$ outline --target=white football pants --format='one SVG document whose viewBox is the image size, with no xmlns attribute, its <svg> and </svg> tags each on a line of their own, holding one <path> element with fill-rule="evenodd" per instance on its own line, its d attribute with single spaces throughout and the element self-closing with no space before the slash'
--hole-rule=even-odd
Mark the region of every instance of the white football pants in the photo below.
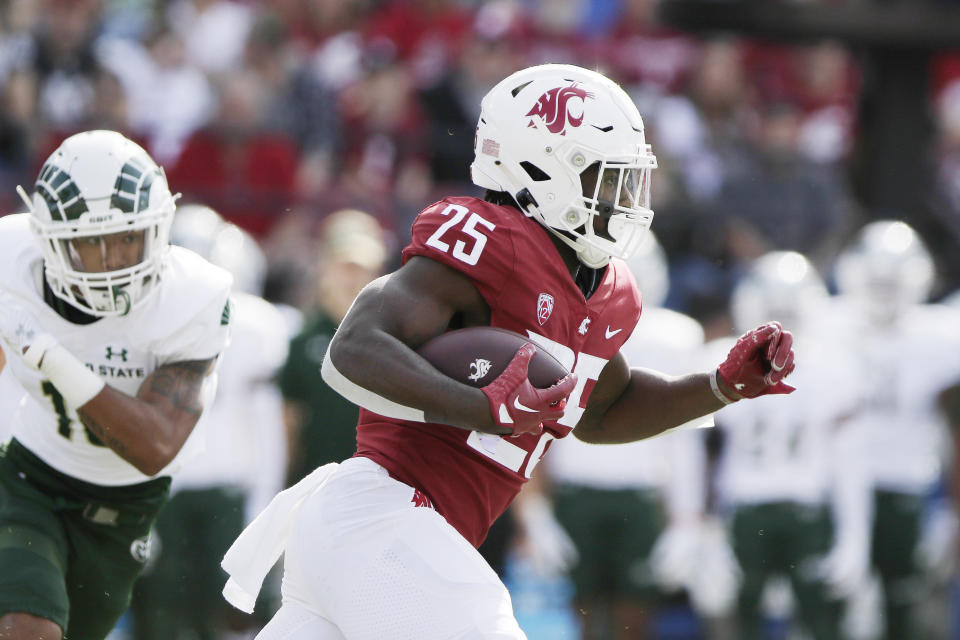
<svg viewBox="0 0 960 640">
<path fill-rule="evenodd" d="M 256 638 L 261 640 L 527 640 L 514 617 L 510 597 L 503 583 L 478 552 L 432 508 L 414 505 L 414 488 L 390 478 L 386 470 L 367 458 L 355 458 L 344 461 L 324 487 L 305 501 L 298 514 L 285 551 L 282 607 Z"/>
</svg>

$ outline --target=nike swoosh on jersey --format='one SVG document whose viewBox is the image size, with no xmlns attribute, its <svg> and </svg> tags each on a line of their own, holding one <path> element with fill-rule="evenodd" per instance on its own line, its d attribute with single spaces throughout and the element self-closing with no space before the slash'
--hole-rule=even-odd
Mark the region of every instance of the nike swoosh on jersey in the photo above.
<svg viewBox="0 0 960 640">
<path fill-rule="evenodd" d="M 506 424 L 512 424 L 513 421 L 505 404 L 500 404 L 498 412 L 499 418 L 501 423 Z"/>
<path fill-rule="evenodd" d="M 622 331 L 622 328 L 614 330 L 611 330 L 610 326 L 608 324 L 608 326 L 605 330 L 605 339 L 609 339 L 616 335 Z"/>
<path fill-rule="evenodd" d="M 519 397 L 515 397 L 514 402 L 514 407 L 520 410 L 527 412 L 535 413 L 537 411 L 534 409 L 532 409 L 525 406 L 519 401 Z"/>
</svg>

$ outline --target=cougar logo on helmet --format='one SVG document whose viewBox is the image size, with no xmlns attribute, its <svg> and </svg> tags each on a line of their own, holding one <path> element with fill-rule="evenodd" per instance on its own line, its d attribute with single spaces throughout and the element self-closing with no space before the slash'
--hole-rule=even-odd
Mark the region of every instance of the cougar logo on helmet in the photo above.
<svg viewBox="0 0 960 640">
<path fill-rule="evenodd" d="M 578 127 L 583 123 L 584 115 L 582 111 L 579 116 L 575 116 L 570 112 L 568 102 L 575 97 L 584 102 L 589 98 L 594 98 L 593 94 L 575 86 L 553 88 L 541 95 L 537 102 L 525 116 L 540 116 L 551 133 L 565 135 L 568 123 L 571 127 Z M 527 126 L 531 127 L 535 126 L 532 119 Z"/>
</svg>

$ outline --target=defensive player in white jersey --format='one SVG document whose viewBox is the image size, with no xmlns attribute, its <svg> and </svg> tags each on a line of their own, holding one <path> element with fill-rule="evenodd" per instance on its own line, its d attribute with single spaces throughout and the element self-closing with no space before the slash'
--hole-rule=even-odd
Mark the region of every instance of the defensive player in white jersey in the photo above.
<svg viewBox="0 0 960 640">
<path fill-rule="evenodd" d="M 862 458 L 869 463 L 874 492 L 875 516 L 871 550 L 872 565 L 882 581 L 884 600 L 885 640 L 920 637 L 914 613 L 925 590 L 917 588 L 923 573 L 920 548 L 926 499 L 942 475 L 949 441 L 943 415 L 938 408 L 938 397 L 944 389 L 960 378 L 960 335 L 957 311 L 944 305 L 925 304 L 934 284 L 934 264 L 922 240 L 911 227 L 901 221 L 881 220 L 865 225 L 836 261 L 835 272 L 841 301 L 846 308 L 844 334 L 861 367 L 858 376 L 865 386 L 865 400 L 853 420 L 870 434 Z"/>
<path fill-rule="evenodd" d="M 575 588 L 575 609 L 581 616 L 583 639 L 646 636 L 663 592 L 675 592 L 683 587 L 696 569 L 696 554 L 703 503 L 703 451 L 698 430 L 682 430 L 644 441 L 613 447 L 591 444 L 569 437 L 553 443 L 550 456 L 545 460 L 558 519 L 574 541 L 580 559 L 570 572 Z M 669 284 L 667 256 L 651 231 L 638 251 L 627 261 L 643 295 L 644 310 L 633 334 L 621 349 L 631 366 L 643 366 L 679 375 L 698 364 L 704 339 L 703 329 L 694 318 L 663 307 Z M 610 534 L 598 539 L 595 531 L 608 529 Z"/>
<path fill-rule="evenodd" d="M 825 286 L 810 262 L 799 253 L 776 251 L 760 257 L 734 290 L 731 306 L 736 328 L 767 318 L 781 317 L 795 329 L 797 344 L 802 348 L 803 366 L 796 372 L 797 392 L 777 403 L 763 399 L 722 409 L 714 416 L 723 440 L 716 487 L 716 499 L 729 518 L 733 548 L 742 573 L 737 609 L 740 639 L 749 640 L 764 638 L 762 596 L 771 576 L 787 577 L 796 601 L 796 621 L 816 640 L 839 639 L 843 598 L 865 583 L 868 568 L 867 549 L 869 514 L 868 485 L 863 464 L 861 433 L 848 424 L 857 404 L 857 372 L 844 349 L 816 326 L 829 298 Z M 707 345 L 707 361 L 730 348 L 734 338 L 715 340 Z"/>
<path fill-rule="evenodd" d="M 655 164 L 637 108 L 622 89 L 598 73 L 568 65 L 543 65 L 519 71 L 497 84 L 482 101 L 471 176 L 487 197 L 448 197 L 426 208 L 415 220 L 401 268 L 374 281 L 360 293 L 331 342 L 323 368 L 325 381 L 361 406 L 355 456 L 337 465 L 324 466 L 276 498 L 226 554 L 223 565 L 231 575 L 224 594 L 247 609 L 267 567 L 285 550 L 283 605 L 258 638 L 360 639 L 523 638 L 503 583 L 476 550 L 491 524 L 517 495 L 551 441 L 572 431 L 588 442 L 629 442 L 653 435 L 745 397 L 790 391 L 782 380 L 793 368 L 792 335 L 775 322 L 746 333 L 716 371 L 675 377 L 629 367 L 620 352 L 640 316 L 640 294 L 622 258 L 634 253 L 653 217 L 649 205 L 650 174 Z M 526 377 L 533 346 L 522 347 L 500 376 L 479 390 L 443 375 L 415 352 L 416 347 L 451 328 L 490 325 L 524 333 L 560 358 L 574 373 L 547 390 L 534 389 Z"/>
<path fill-rule="evenodd" d="M 171 244 L 190 249 L 235 276 L 231 295 L 232 321 L 230 344 L 222 354 L 216 398 L 203 417 L 204 455 L 174 477 L 170 498 L 154 526 L 159 556 L 136 586 L 131 607 L 137 640 L 164 640 L 183 637 L 218 638 L 255 622 L 229 606 L 220 595 L 224 576 L 218 565 L 225 551 L 247 523 L 282 488 L 286 470 L 286 441 L 282 398 L 273 378 L 286 359 L 288 338 L 284 316 L 260 295 L 268 262 L 253 237 L 206 206 L 191 204 L 178 206 L 170 233 Z"/>
<path fill-rule="evenodd" d="M 167 495 L 171 478 L 191 452 L 194 429 L 216 387 L 216 360 L 228 341 L 230 275 L 188 251 L 169 247 L 168 234 L 175 206 L 163 172 L 142 148 L 116 132 L 100 130 L 72 135 L 45 161 L 30 197 L 20 189 L 30 213 L 0 217 L 0 334 L 8 368 L 22 386 L 25 395 L 13 417 L 12 438 L 0 457 L 0 634 L 6 640 L 102 640 L 127 607 L 133 583 L 149 555 L 149 530 Z"/>
</svg>

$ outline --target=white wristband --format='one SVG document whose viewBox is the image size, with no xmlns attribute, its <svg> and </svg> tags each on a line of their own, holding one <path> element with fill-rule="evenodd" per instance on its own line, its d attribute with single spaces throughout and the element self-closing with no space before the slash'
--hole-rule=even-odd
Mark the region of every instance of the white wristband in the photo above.
<svg viewBox="0 0 960 640">
<path fill-rule="evenodd" d="M 717 398 L 726 405 L 732 404 L 736 400 L 729 398 L 720 390 L 717 378 L 719 374 L 717 369 L 709 377 L 709 381 L 711 389 Z"/>
<path fill-rule="evenodd" d="M 56 344 L 46 349 L 42 356 L 42 361 L 39 368 L 55 386 L 70 407 L 76 409 L 87 403 L 104 388 L 105 382 L 65 348 L 61 345 Z"/>
<path fill-rule="evenodd" d="M 58 344 L 55 338 L 49 334 L 42 333 L 32 338 L 31 343 L 23 353 L 22 358 L 24 363 L 34 370 L 39 370 L 41 362 L 47 350 Z"/>
</svg>

